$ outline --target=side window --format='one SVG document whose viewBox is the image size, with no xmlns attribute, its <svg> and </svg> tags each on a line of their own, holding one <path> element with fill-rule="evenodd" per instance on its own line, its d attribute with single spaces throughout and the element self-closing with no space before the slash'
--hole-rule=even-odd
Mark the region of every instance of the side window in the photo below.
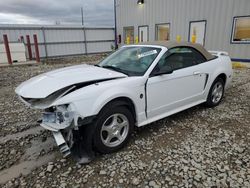
<svg viewBox="0 0 250 188">
<path fill-rule="evenodd" d="M 171 54 L 167 51 L 161 58 L 158 63 L 158 65 L 157 65 L 159 69 L 165 66 L 166 66 L 166 58 Z"/>
<path fill-rule="evenodd" d="M 161 69 L 165 69 L 166 67 L 167 66 L 172 68 L 172 70 L 176 70 L 188 67 L 197 65 L 206 61 L 205 57 L 199 52 L 196 50 L 192 48 L 188 47 L 176 47 L 178 48 L 174 48 L 170 49 L 163 55 L 154 69 L 152 73 L 152 75 L 156 72 L 160 71 Z"/>
<path fill-rule="evenodd" d="M 161 58 L 158 63 L 154 68 L 150 75 L 152 76 L 156 76 L 154 75 L 157 74 L 160 70 L 165 69 L 163 68 L 167 66 L 166 61 L 167 57 L 171 54 L 170 53 L 168 50 Z"/>
<path fill-rule="evenodd" d="M 176 70 L 192 66 L 202 63 L 206 61 L 205 57 L 196 50 L 192 48 L 186 47 L 180 47 L 176 48 L 173 48 L 171 49 L 167 52 L 168 54 L 165 58 L 163 66 L 167 65 L 172 67 L 173 70 Z"/>
<path fill-rule="evenodd" d="M 193 55 L 193 57 L 197 63 L 198 64 L 208 61 L 206 59 L 201 53 L 194 49 L 192 49 Z"/>
</svg>

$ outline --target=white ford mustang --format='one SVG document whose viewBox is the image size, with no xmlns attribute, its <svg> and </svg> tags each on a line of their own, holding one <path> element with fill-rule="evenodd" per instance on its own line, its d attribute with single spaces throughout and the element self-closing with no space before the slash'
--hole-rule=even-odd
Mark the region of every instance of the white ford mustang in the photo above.
<svg viewBox="0 0 250 188">
<path fill-rule="evenodd" d="M 16 88 L 16 92 L 20 99 L 31 108 L 44 109 L 41 122 L 41 126 L 52 131 L 55 139 L 65 157 L 71 153 L 79 162 L 84 163 L 91 161 L 95 152 L 108 153 L 118 150 L 126 144 L 133 130 L 134 126 L 142 126 L 173 114 L 199 104 L 204 103 L 210 107 L 218 105 L 221 101 L 224 93 L 224 89 L 228 87 L 232 78 L 232 71 L 230 58 L 226 52 L 208 52 L 199 44 L 167 42 L 153 42 L 136 45 L 131 45 L 125 46 L 120 49 L 95 66 L 87 65 L 80 65 L 60 69 L 39 75 L 26 81 Z"/>
</svg>

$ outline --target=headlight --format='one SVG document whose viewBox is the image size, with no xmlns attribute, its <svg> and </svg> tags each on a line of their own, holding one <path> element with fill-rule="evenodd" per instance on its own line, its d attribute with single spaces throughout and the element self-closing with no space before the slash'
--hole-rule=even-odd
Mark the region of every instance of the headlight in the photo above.
<svg viewBox="0 0 250 188">
<path fill-rule="evenodd" d="M 66 124 L 70 124 L 72 121 L 74 117 L 74 112 L 44 112 L 42 118 L 42 122 L 45 123 L 49 123 Z"/>
<path fill-rule="evenodd" d="M 58 119 L 56 117 L 56 113 L 54 112 L 44 112 L 42 115 L 42 122 L 45 123 L 56 123 L 56 119 Z"/>
<path fill-rule="evenodd" d="M 48 129 L 53 130 L 65 129 L 65 128 L 69 127 L 74 119 L 75 113 L 74 111 L 68 111 L 68 110 L 65 104 L 61 106 L 57 106 L 55 111 L 53 112 L 44 112 L 42 115 L 42 122 L 41 126 L 42 126 Z"/>
</svg>

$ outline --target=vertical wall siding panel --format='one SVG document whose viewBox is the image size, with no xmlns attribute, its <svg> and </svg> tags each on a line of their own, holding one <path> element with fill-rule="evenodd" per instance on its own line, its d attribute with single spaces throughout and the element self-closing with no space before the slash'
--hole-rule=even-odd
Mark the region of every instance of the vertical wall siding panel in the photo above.
<svg viewBox="0 0 250 188">
<path fill-rule="evenodd" d="M 189 41 L 188 40 L 189 26 L 189 21 L 190 21 L 188 16 L 187 16 L 190 10 L 188 9 L 188 5 L 189 5 L 188 1 L 186 1 L 182 3 L 182 8 L 183 12 L 182 15 L 184 20 L 184 24 L 183 24 L 181 29 L 184 31 L 183 36 L 183 40 Z M 187 27 L 188 29 L 186 29 Z"/>
<path fill-rule="evenodd" d="M 87 29 L 86 32 L 87 40 L 89 41 L 104 40 L 113 40 L 114 38 L 114 32 L 111 30 L 95 30 Z"/>
<path fill-rule="evenodd" d="M 89 43 L 87 44 L 88 46 L 89 53 L 96 53 L 101 51 L 102 52 L 107 52 L 111 50 L 111 45 L 115 45 L 114 44 L 113 42 L 100 42 L 96 43 Z"/>
<path fill-rule="evenodd" d="M 49 42 L 59 42 L 76 41 L 83 41 L 84 39 L 83 29 L 81 28 L 77 29 L 74 29 L 69 31 L 68 29 L 62 30 L 64 29 L 54 29 L 56 30 L 49 29 L 45 30 L 46 32 L 46 41 Z"/>
<path fill-rule="evenodd" d="M 171 16 L 172 14 L 172 12 L 171 1 L 166 1 L 165 4 L 166 8 L 166 12 L 164 18 L 164 20 L 166 20 L 166 22 L 170 23 L 170 40 L 176 40 L 174 39 L 173 30 L 174 30 L 173 27 L 174 24 Z M 164 22 L 165 22 L 165 21 L 161 21 Z"/>
<path fill-rule="evenodd" d="M 213 40 L 216 40 L 217 37 L 217 41 L 218 42 L 214 41 L 214 47 L 215 49 L 216 45 L 219 50 L 223 50 L 223 39 L 227 30 L 225 28 L 226 19 L 225 16 L 227 10 L 224 8 L 226 3 L 225 2 L 224 0 L 220 1 L 218 1 L 217 4 L 216 8 L 216 12 L 218 12 L 217 16 L 217 20 L 215 17 L 217 23 L 217 27 L 213 29 L 215 29 L 214 33 L 217 32 L 216 39 L 215 36 Z"/>
</svg>

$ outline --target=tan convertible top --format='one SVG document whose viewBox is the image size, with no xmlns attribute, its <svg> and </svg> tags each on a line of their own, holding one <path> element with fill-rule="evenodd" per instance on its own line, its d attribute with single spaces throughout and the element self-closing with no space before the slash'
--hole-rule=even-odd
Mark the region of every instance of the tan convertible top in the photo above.
<svg viewBox="0 0 250 188">
<path fill-rule="evenodd" d="M 138 43 L 138 45 L 154 45 L 161 46 L 165 47 L 169 49 L 175 47 L 191 47 L 195 49 L 201 53 L 207 60 L 210 60 L 214 58 L 214 56 L 207 51 L 202 45 L 196 43 L 184 42 L 165 41 L 154 41 L 152 42 L 148 42 Z"/>
</svg>

